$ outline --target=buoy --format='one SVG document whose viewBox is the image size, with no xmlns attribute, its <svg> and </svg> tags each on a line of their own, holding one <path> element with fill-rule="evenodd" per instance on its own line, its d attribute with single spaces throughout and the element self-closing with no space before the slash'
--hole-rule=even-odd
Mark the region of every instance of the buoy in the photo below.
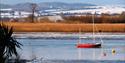
<svg viewBox="0 0 125 63">
<path fill-rule="evenodd" d="M 104 51 L 103 56 L 106 56 L 106 53 Z"/>
<path fill-rule="evenodd" d="M 116 53 L 115 49 L 112 49 L 112 54 L 114 55 Z"/>
</svg>

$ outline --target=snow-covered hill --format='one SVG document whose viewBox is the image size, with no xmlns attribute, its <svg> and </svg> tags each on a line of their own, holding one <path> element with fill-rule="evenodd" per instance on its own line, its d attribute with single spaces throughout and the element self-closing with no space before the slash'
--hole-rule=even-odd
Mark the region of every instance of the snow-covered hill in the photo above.
<svg viewBox="0 0 125 63">
<path fill-rule="evenodd" d="M 73 14 L 82 14 L 83 12 L 83 14 L 87 13 L 94 14 L 96 11 L 96 14 L 100 14 L 104 13 L 111 14 L 122 14 L 120 13 L 125 12 L 125 8 L 124 7 L 116 6 L 88 6 L 90 7 L 86 7 L 84 8 L 88 8 L 90 9 L 86 9 L 72 10 L 60 11 L 56 11 L 56 10 L 50 13 L 60 14 L 61 13 L 67 14 L 65 13 L 70 14 L 70 13 Z"/>
</svg>

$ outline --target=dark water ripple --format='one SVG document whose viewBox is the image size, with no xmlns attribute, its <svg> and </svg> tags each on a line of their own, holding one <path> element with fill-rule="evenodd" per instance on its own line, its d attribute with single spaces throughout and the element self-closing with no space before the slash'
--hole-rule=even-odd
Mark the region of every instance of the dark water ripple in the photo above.
<svg viewBox="0 0 125 63">
<path fill-rule="evenodd" d="M 45 60 L 41 62 L 44 63 L 125 63 L 125 61 L 119 60 L 46 60 L 48 61 Z"/>
</svg>

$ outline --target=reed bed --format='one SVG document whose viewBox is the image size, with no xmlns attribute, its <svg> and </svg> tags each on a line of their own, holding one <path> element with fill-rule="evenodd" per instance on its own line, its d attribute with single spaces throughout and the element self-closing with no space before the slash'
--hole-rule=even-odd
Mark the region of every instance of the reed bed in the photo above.
<svg viewBox="0 0 125 63">
<path fill-rule="evenodd" d="M 75 24 L 71 23 L 73 24 L 69 23 L 71 24 L 65 23 L 26 23 L 12 22 L 5 22 L 3 23 L 9 26 L 13 26 L 14 30 L 14 32 L 79 32 L 80 28 L 81 30 L 81 32 L 92 32 L 93 30 L 93 25 L 89 23 L 85 24 L 87 23 L 76 23 L 78 24 L 74 23 Z M 122 24 L 111 24 L 105 23 L 107 24 L 102 23 L 104 24 L 95 24 L 95 32 L 101 31 L 104 32 L 125 32 L 125 24 L 120 23 Z"/>
</svg>

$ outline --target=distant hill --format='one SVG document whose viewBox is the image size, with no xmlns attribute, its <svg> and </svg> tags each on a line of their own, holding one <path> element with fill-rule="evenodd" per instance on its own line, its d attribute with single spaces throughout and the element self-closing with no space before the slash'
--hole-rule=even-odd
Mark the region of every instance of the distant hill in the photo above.
<svg viewBox="0 0 125 63">
<path fill-rule="evenodd" d="M 36 4 L 38 5 L 38 9 L 40 10 L 51 9 L 78 9 L 82 8 L 86 6 L 97 6 L 93 4 L 81 3 L 70 3 L 56 2 L 44 2 Z M 19 10 L 30 11 L 31 3 L 21 3 L 13 5 L 0 4 L 0 7 L 3 8 L 12 8 L 16 10 Z"/>
<path fill-rule="evenodd" d="M 0 4 L 0 8 L 11 8 L 13 6 L 5 4 Z"/>
<path fill-rule="evenodd" d="M 13 5 L 13 9 L 16 10 L 27 11 L 31 11 L 31 3 L 18 3 L 20 4 Z"/>
<path fill-rule="evenodd" d="M 76 9 L 83 8 L 85 6 L 96 6 L 94 4 L 90 4 L 82 3 L 68 3 L 56 2 L 46 2 L 42 3 L 39 3 L 39 7 L 42 8 L 50 8 L 48 9 L 52 8 L 56 8 L 69 9 Z"/>
</svg>

